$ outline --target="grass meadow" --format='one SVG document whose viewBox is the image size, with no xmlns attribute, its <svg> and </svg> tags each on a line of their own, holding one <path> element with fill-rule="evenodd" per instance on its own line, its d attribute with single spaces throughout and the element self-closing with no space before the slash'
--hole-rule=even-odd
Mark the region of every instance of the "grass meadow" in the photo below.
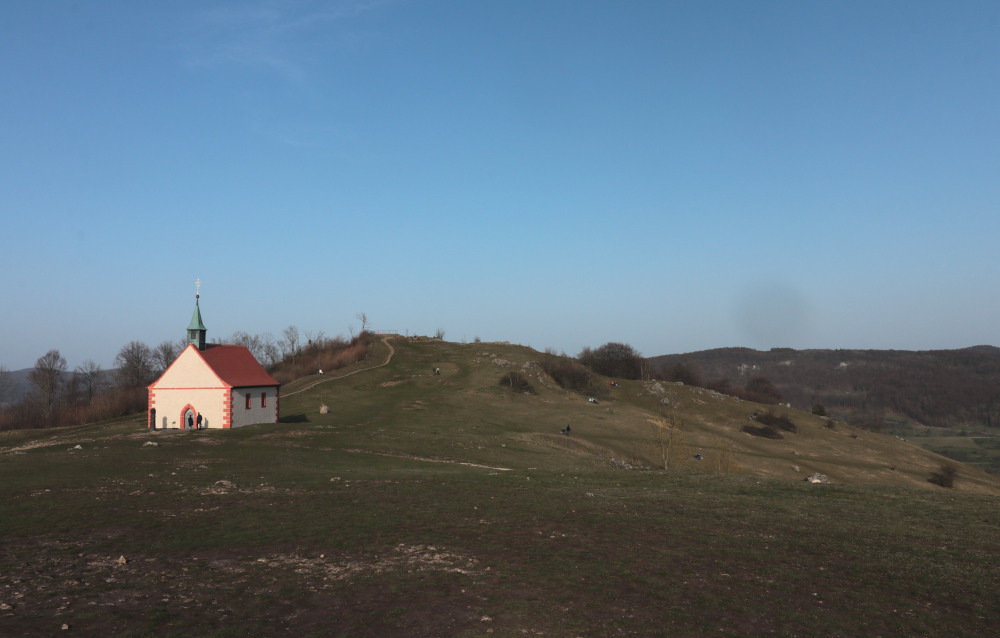
<svg viewBox="0 0 1000 638">
<path fill-rule="evenodd" d="M 756 407 L 675 387 L 658 390 L 630 381 L 597 404 L 557 388 L 531 365 L 531 352 L 514 346 L 398 340 L 375 345 L 371 358 L 340 378 L 302 380 L 283 389 L 282 423 L 229 431 L 145 432 L 139 420 L 0 435 L 0 636 L 170 636 L 753 636 L 997 636 L 1000 613 L 1000 514 L 996 480 L 962 466 L 954 490 L 926 484 L 937 458 L 891 437 L 860 437 L 795 412 L 799 432 L 779 441 L 757 441 L 738 430 Z M 684 417 L 669 471 L 658 465 L 657 437 L 648 422 L 668 412 Z M 510 369 L 522 370 L 538 394 L 517 394 L 497 382 Z M 833 483 L 819 486 L 801 480 L 806 471 L 826 470 Z"/>
</svg>

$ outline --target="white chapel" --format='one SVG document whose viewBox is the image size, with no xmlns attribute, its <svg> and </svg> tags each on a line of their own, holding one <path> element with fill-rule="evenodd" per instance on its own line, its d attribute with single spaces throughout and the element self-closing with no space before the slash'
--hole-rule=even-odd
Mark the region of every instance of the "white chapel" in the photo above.
<svg viewBox="0 0 1000 638">
<path fill-rule="evenodd" d="M 207 331 L 202 319 L 199 303 L 200 294 L 196 294 L 196 305 L 187 333 L 188 345 L 157 380 L 148 386 L 148 429 L 177 428 L 182 429 L 217 428 L 226 429 L 259 423 L 277 423 L 279 415 L 279 383 L 273 379 L 246 347 L 238 345 L 207 344 L 206 338 Z"/>
</svg>

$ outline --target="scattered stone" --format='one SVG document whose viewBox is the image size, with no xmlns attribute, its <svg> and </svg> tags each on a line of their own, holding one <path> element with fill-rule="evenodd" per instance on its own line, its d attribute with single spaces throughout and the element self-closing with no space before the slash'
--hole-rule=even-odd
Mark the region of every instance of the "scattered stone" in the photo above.
<svg viewBox="0 0 1000 638">
<path fill-rule="evenodd" d="M 327 414 L 329 411 L 329 407 L 325 404 L 321 404 L 320 409 L 320 413 L 323 414 Z"/>
<path fill-rule="evenodd" d="M 819 473 L 815 473 L 803 479 L 807 482 L 814 483 L 830 484 L 829 478 L 825 475 Z"/>
<path fill-rule="evenodd" d="M 159 443 L 158 442 L 150 441 L 146 441 L 143 445 L 143 447 L 158 447 Z"/>
<path fill-rule="evenodd" d="M 0 610 L 4 611 L 8 611 L 13 609 L 12 605 L 11 605 L 7 603 L 0 603 Z"/>
<path fill-rule="evenodd" d="M 61 630 L 65 631 L 70 629 L 70 625 L 66 623 L 65 623 L 61 625 Z"/>
<path fill-rule="evenodd" d="M 796 472 L 800 472 L 800 469 L 798 465 L 794 465 L 793 468 L 794 471 Z"/>
<path fill-rule="evenodd" d="M 122 555 L 116 561 L 118 565 L 124 565 L 128 563 L 128 559 Z"/>
</svg>

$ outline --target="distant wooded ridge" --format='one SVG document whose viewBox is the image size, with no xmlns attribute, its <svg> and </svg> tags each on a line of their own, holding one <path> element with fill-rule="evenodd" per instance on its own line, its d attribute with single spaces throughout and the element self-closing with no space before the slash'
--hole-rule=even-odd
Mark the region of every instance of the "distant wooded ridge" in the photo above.
<svg viewBox="0 0 1000 638">
<path fill-rule="evenodd" d="M 962 349 L 925 351 L 816 349 L 800 350 L 780 348 L 763 351 L 746 348 L 722 348 L 689 353 L 652 357 L 646 360 L 658 376 L 736 394 L 750 382 L 765 380 L 781 395 L 781 401 L 803 410 L 822 410 L 827 414 L 870 429 L 881 429 L 895 420 L 936 427 L 959 427 L 973 424 L 1000 428 L 1000 347 L 977 346 Z"/>
</svg>

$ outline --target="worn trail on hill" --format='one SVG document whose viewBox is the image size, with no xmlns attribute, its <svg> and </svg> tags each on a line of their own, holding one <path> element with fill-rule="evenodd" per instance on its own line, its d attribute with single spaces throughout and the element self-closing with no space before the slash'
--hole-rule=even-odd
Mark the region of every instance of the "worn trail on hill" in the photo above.
<svg viewBox="0 0 1000 638">
<path fill-rule="evenodd" d="M 383 367 L 389 364 L 394 354 L 394 349 L 390 343 L 388 337 L 383 337 L 382 342 L 388 347 L 389 351 L 387 358 L 383 363 L 370 367 L 356 370 L 343 374 L 317 380 L 295 391 L 284 394 L 280 394 L 281 398 L 291 396 L 313 388 L 320 384 L 330 381 L 345 378 L 354 374 Z"/>
</svg>

